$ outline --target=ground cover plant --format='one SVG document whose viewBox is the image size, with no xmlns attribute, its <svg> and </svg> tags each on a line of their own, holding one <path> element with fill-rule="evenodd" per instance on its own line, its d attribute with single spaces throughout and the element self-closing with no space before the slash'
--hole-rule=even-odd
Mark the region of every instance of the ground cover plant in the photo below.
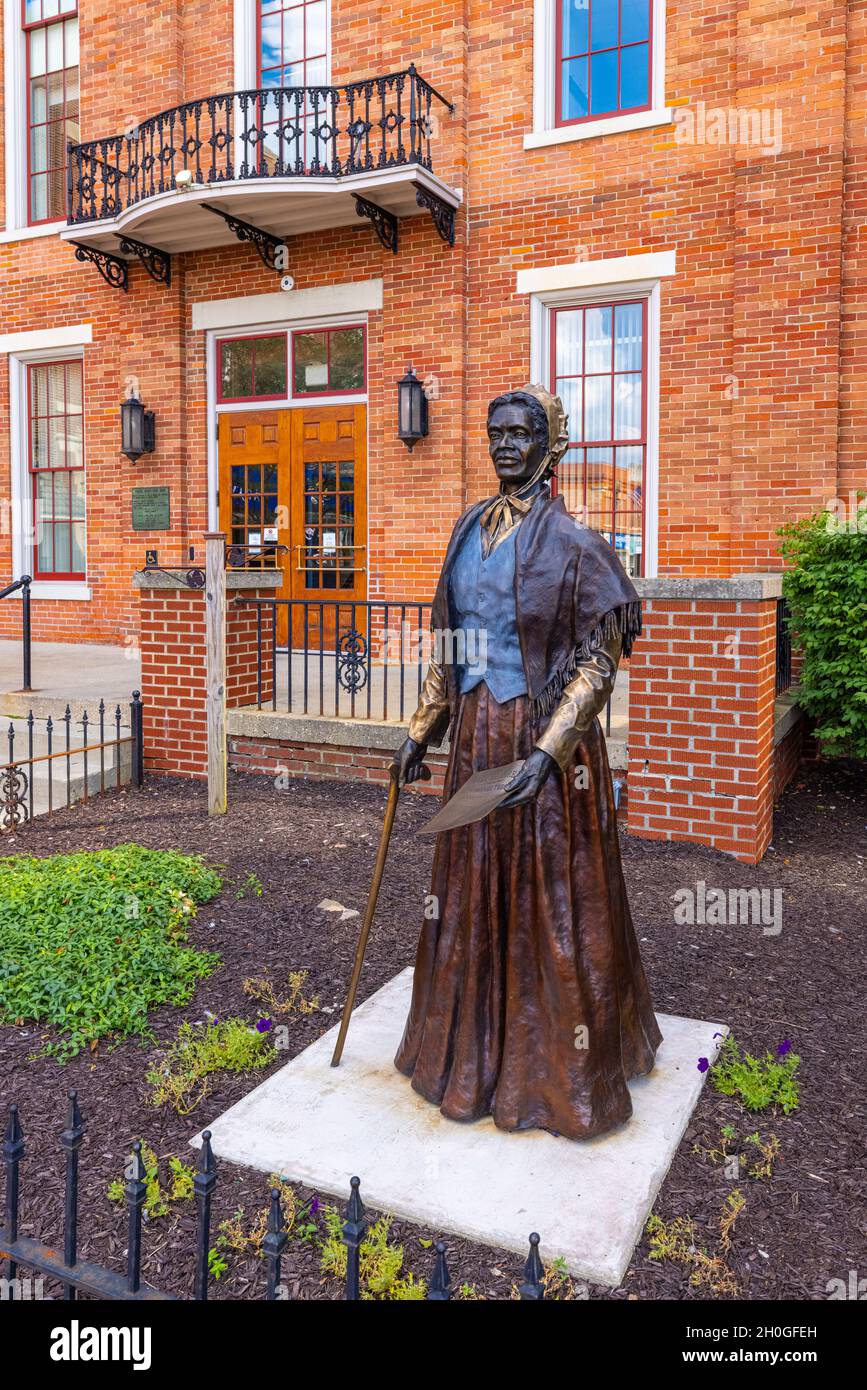
<svg viewBox="0 0 867 1390">
<path fill-rule="evenodd" d="M 198 906 L 220 892 L 221 877 L 198 857 L 124 843 L 115 848 L 38 858 L 22 854 L 0 859 L 0 1024 L 36 1022 L 54 1025 L 61 1034 L 47 1041 L 45 1050 L 64 1061 L 108 1036 L 147 1035 L 149 1010 L 164 1003 L 182 1004 L 190 998 L 198 981 L 210 974 L 219 960 L 217 954 L 195 950 L 187 943 L 188 926 Z"/>
<path fill-rule="evenodd" d="M 712 1021 L 733 1031 L 741 1057 L 798 1057 L 799 1106 L 786 1114 L 778 1100 L 754 1113 L 740 1095 L 718 1091 L 710 1074 L 653 1209 L 668 1235 L 644 1233 L 618 1289 L 568 1279 L 552 1256 L 552 1234 L 528 1211 L 527 1230 L 539 1229 L 548 1297 L 604 1299 L 821 1299 L 844 1296 L 862 1261 L 867 1212 L 863 1172 L 863 959 L 867 857 L 867 788 L 862 767 L 838 761 L 803 767 L 777 810 L 772 847 L 760 866 L 748 866 L 700 846 L 621 839 L 630 901 L 655 1004 L 661 1013 Z M 386 793 L 379 787 L 291 778 L 281 791 L 268 778 L 232 776 L 227 816 L 208 817 L 205 788 L 179 779 L 156 778 L 141 791 L 120 791 L 29 824 L 0 842 L 0 861 L 25 849 L 43 856 L 125 844 L 131 835 L 155 849 L 179 849 L 225 867 L 223 891 L 189 923 L 189 944 L 219 955 L 222 966 L 200 982 L 185 1006 L 156 1008 L 148 1016 L 151 1043 L 133 1036 L 74 1056 L 63 1069 L 43 1053 L 44 1027 L 0 1023 L 0 1103 L 19 1102 L 27 1150 L 21 1177 L 21 1232 L 52 1243 L 63 1235 L 64 1167 L 58 1143 L 73 1085 L 87 1126 L 81 1153 L 80 1256 L 123 1270 L 128 1239 L 127 1206 L 107 1201 L 107 1187 L 122 1175 L 134 1140 L 144 1141 L 159 1157 L 163 1194 L 173 1191 L 169 1154 L 194 1167 L 192 1137 L 339 1021 L 357 944 L 359 920 L 319 909 L 325 898 L 363 911 L 382 825 Z M 428 797 L 407 794 L 401 800 L 359 991 L 362 1001 L 413 961 L 430 881 L 431 846 L 413 833 L 431 814 Z M 213 1018 L 286 1030 L 267 1067 L 210 1073 L 208 1098 L 191 1117 L 152 1103 L 146 1078 L 175 1042 L 182 1020 L 199 1030 Z M 260 1242 L 272 1177 L 218 1157 L 210 1239 L 216 1255 L 209 1296 L 215 1300 L 262 1299 L 267 1275 Z M 454 1298 L 510 1301 L 522 1278 L 523 1254 L 494 1249 L 396 1217 L 387 1240 L 404 1251 L 398 1278 L 432 1279 L 436 1240 L 445 1238 Z M 299 1183 L 279 1183 L 288 1239 L 280 1281 L 289 1299 L 342 1301 L 343 1283 L 322 1268 L 325 1203 L 342 1211 L 349 1187 L 340 1195 L 317 1193 Z M 783 931 L 766 937 L 760 927 L 674 921 L 672 889 L 700 880 L 729 891 L 752 887 L 783 892 Z M 189 1299 L 193 1288 L 194 1203 L 182 1198 L 147 1224 L 142 1276 L 156 1287 Z M 383 1214 L 366 1201 L 375 1173 L 361 1171 L 361 1190 L 372 1226 Z M 235 895 L 253 869 L 264 891 Z"/>
</svg>

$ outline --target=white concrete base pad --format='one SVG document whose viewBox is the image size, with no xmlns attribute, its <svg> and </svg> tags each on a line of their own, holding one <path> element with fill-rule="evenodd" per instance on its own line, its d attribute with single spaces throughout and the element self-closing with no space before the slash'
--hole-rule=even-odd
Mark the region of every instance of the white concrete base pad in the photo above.
<svg viewBox="0 0 867 1390">
<path fill-rule="evenodd" d="M 697 1065 L 699 1057 L 715 1058 L 725 1026 L 661 1014 L 658 1021 L 664 1037 L 653 1073 L 631 1083 L 634 1116 L 615 1133 L 580 1143 L 538 1131 L 510 1133 L 497 1130 L 489 1118 L 471 1125 L 452 1122 L 416 1093 L 392 1064 L 409 1007 L 412 971 L 406 969 L 359 1007 L 352 1019 L 340 1068 L 330 1068 L 336 1026 L 209 1125 L 215 1155 L 346 1198 L 351 1174 L 359 1175 L 366 1205 L 433 1229 L 525 1255 L 530 1231 L 540 1232 L 543 1260 L 562 1258 L 572 1275 L 602 1284 L 619 1285 L 701 1090 L 704 1078 Z"/>
</svg>

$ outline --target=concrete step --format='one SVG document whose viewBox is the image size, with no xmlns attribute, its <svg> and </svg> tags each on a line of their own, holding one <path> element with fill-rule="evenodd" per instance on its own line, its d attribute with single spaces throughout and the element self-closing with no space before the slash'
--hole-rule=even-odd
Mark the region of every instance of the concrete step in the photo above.
<svg viewBox="0 0 867 1390">
<path fill-rule="evenodd" d="M 92 728 L 98 722 L 100 697 L 70 695 L 67 699 L 56 694 L 12 690 L 0 693 L 0 719 L 25 719 L 31 710 L 36 720 L 44 720 L 51 717 L 55 725 L 62 721 L 68 704 L 73 724 L 80 721 L 86 711 Z M 120 699 L 114 698 L 105 700 L 106 727 L 113 726 L 116 709 L 120 706 L 122 721 L 129 723 L 130 696 Z"/>
</svg>

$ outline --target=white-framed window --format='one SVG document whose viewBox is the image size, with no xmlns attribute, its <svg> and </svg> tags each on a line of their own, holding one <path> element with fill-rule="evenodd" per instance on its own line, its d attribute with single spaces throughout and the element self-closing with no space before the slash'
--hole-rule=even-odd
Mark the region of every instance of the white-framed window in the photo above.
<svg viewBox="0 0 867 1390">
<path fill-rule="evenodd" d="M 532 148 L 671 123 L 673 113 L 665 105 L 665 0 L 534 0 L 534 67 L 533 131 L 525 135 L 524 148 Z"/>
<path fill-rule="evenodd" d="M 658 546 L 660 323 L 661 280 L 675 274 L 675 255 L 671 251 L 525 270 L 519 273 L 516 290 L 529 296 L 531 340 L 531 378 L 560 393 L 569 418 L 570 447 L 560 465 L 558 487 L 569 511 L 609 539 L 631 576 L 653 577 L 656 573 Z"/>
<path fill-rule="evenodd" d="M 12 565 L 14 578 L 26 573 L 33 577 L 31 592 L 33 598 L 91 599 L 87 581 L 86 534 L 86 472 L 84 430 L 85 372 L 83 346 L 66 346 L 60 343 L 57 347 L 9 353 Z"/>
</svg>

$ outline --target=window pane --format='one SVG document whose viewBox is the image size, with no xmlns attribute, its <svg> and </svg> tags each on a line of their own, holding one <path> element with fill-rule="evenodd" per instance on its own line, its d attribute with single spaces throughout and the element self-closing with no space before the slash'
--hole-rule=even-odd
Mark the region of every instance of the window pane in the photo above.
<svg viewBox="0 0 867 1390">
<path fill-rule="evenodd" d="M 85 573 L 85 553 L 84 549 L 85 539 L 85 528 L 83 522 L 75 522 L 72 526 L 72 543 L 71 568 L 73 572 Z"/>
<path fill-rule="evenodd" d="M 645 43 L 623 49 L 621 53 L 621 79 L 620 106 L 624 110 L 649 104 L 649 46 Z"/>
<path fill-rule="evenodd" d="M 48 380 L 48 413 L 54 415 L 65 413 L 65 367 L 63 363 L 50 365 L 47 370 Z"/>
<path fill-rule="evenodd" d="M 586 503 L 588 514 L 597 518 L 597 522 L 606 521 L 613 516 L 613 449 L 597 449 L 587 450 L 587 486 Z"/>
<path fill-rule="evenodd" d="M 558 312 L 556 316 L 556 373 L 557 377 L 577 374 L 582 371 L 583 345 L 583 310 L 571 310 Z"/>
<path fill-rule="evenodd" d="M 562 0 L 562 53 L 564 57 L 587 53 L 589 45 L 589 0 Z"/>
<path fill-rule="evenodd" d="M 279 67 L 281 60 L 281 14 L 277 12 L 261 16 L 261 66 L 262 70 Z"/>
<path fill-rule="evenodd" d="M 615 306 L 615 345 L 614 366 L 616 371 L 633 370 L 640 370 L 642 365 L 642 334 L 643 304 L 629 304 Z"/>
<path fill-rule="evenodd" d="M 66 464 L 69 468 L 82 466 L 83 462 L 82 416 L 66 416 Z"/>
<path fill-rule="evenodd" d="M 608 440 L 611 436 L 611 377 L 607 376 L 585 378 L 585 440 Z"/>
<path fill-rule="evenodd" d="M 591 34 L 591 49 L 595 51 L 601 49 L 606 49 L 618 45 L 618 0 L 593 0 L 592 7 Z"/>
<path fill-rule="evenodd" d="M 284 334 L 276 337 L 258 340 L 255 345 L 255 391 L 257 396 L 286 394 L 286 339 Z"/>
<path fill-rule="evenodd" d="M 581 377 L 558 379 L 556 383 L 556 392 L 560 397 L 565 411 L 568 417 L 568 429 L 570 441 L 577 442 L 583 440 L 582 413 L 583 383 Z"/>
<path fill-rule="evenodd" d="M 63 24 L 49 25 L 46 31 L 46 47 L 47 51 L 46 62 L 46 68 L 49 73 L 59 72 L 64 66 L 63 55 Z"/>
<path fill-rule="evenodd" d="M 330 389 L 337 391 L 350 391 L 364 389 L 364 330 L 359 327 L 335 331 L 330 334 Z"/>
<path fill-rule="evenodd" d="M 615 377 L 614 402 L 614 438 L 641 438 L 641 374 L 620 375 Z"/>
<path fill-rule="evenodd" d="M 591 58 L 590 99 L 590 114 L 601 114 L 616 110 L 618 103 L 617 81 L 618 59 L 618 50 L 610 50 L 600 53 L 594 53 Z"/>
<path fill-rule="evenodd" d="M 328 388 L 327 334 L 323 332 L 316 333 L 295 333 L 293 340 L 294 362 L 294 392 L 299 393 L 309 393 Z"/>
<path fill-rule="evenodd" d="M 612 308 L 608 306 L 588 306 L 586 313 L 585 349 L 586 353 L 585 371 L 589 373 L 612 370 L 611 336 L 612 332 Z"/>
<path fill-rule="evenodd" d="M 31 169 L 35 172 L 44 171 L 48 166 L 48 151 L 47 128 L 44 124 L 32 127 L 31 134 Z"/>
<path fill-rule="evenodd" d="M 588 58 L 580 58 L 562 63 L 562 77 L 561 96 L 562 116 L 565 121 L 586 117 L 589 111 L 588 98 Z"/>
<path fill-rule="evenodd" d="M 326 85 L 327 79 L 326 58 L 323 56 L 307 62 L 306 67 L 305 84 L 311 86 L 319 86 Z M 328 112 L 328 108 L 320 104 L 320 124 Z"/>
<path fill-rule="evenodd" d="M 308 58 L 326 54 L 326 7 L 325 0 L 315 0 L 315 3 L 309 4 L 306 8 L 306 53 Z"/>
<path fill-rule="evenodd" d="M 304 7 L 299 5 L 285 11 L 283 15 L 283 62 L 287 63 L 302 59 L 304 55 Z"/>
<path fill-rule="evenodd" d="M 49 466 L 53 468 L 64 468 L 66 464 L 65 449 L 65 418 L 61 417 L 50 417 L 48 424 L 49 450 Z"/>
<path fill-rule="evenodd" d="M 36 77 L 46 73 L 46 29 L 39 29 L 30 32 L 29 37 L 30 60 L 29 69 L 31 77 Z"/>
<path fill-rule="evenodd" d="M 574 515 L 581 517 L 584 509 L 584 449 L 569 449 L 557 469 L 558 492 L 563 496 L 567 510 Z"/>
<path fill-rule="evenodd" d="M 649 38 L 649 0 L 621 0 L 621 43 L 628 44 Z"/>
<path fill-rule="evenodd" d="M 77 67 L 79 62 L 79 47 L 78 18 L 66 21 L 64 27 L 64 66 L 68 68 Z"/>
<path fill-rule="evenodd" d="M 48 467 L 48 429 L 47 422 L 43 417 L 32 420 L 31 433 L 32 467 L 36 469 Z"/>
<path fill-rule="evenodd" d="M 70 475 L 65 471 L 58 471 L 54 478 L 54 520 L 67 520 L 70 516 Z"/>
<path fill-rule="evenodd" d="M 54 568 L 56 573 L 69 573 L 71 566 L 70 541 L 70 528 L 68 524 L 54 525 Z"/>
<path fill-rule="evenodd" d="M 244 397 L 252 395 L 252 345 L 249 339 L 221 344 L 221 393 L 224 398 Z"/>
<path fill-rule="evenodd" d="M 85 514 L 85 477 L 84 470 L 77 470 L 70 474 L 71 498 L 71 515 L 75 518 L 83 518 Z"/>
<path fill-rule="evenodd" d="M 82 370 L 81 363 L 69 363 L 66 370 L 66 409 L 69 414 L 81 413 L 82 408 Z"/>
</svg>

